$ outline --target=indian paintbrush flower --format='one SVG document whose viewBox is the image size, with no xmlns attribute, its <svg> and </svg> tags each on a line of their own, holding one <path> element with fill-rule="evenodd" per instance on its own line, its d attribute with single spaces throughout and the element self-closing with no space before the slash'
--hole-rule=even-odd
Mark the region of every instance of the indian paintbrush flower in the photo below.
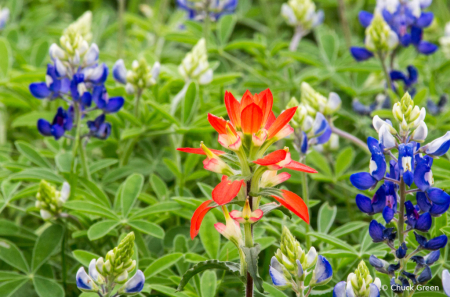
<svg viewBox="0 0 450 297">
<path fill-rule="evenodd" d="M 217 21 L 221 16 L 234 13 L 238 4 L 238 0 L 219 0 L 215 1 L 207 0 L 176 0 L 179 7 L 187 12 L 187 18 L 198 21 L 204 21 L 207 16 L 212 21 Z"/>
<path fill-rule="evenodd" d="M 213 77 L 213 71 L 210 67 L 208 60 L 205 38 L 201 38 L 198 42 L 193 48 L 192 51 L 187 54 L 178 68 L 180 75 L 184 78 L 186 82 L 191 81 L 197 81 L 200 85 L 204 85 L 208 84 L 212 81 Z"/>
<path fill-rule="evenodd" d="M 109 296 L 117 284 L 123 284 L 117 292 L 124 295 L 133 295 L 142 291 L 145 281 L 145 277 L 141 270 L 137 270 L 133 277 L 129 278 L 129 273 L 136 269 L 136 261 L 132 259 L 134 251 L 134 241 L 135 237 L 132 231 L 122 239 L 118 246 L 108 252 L 105 258 L 92 259 L 89 266 L 89 274 L 86 274 L 83 266 L 78 270 L 76 278 L 77 287 L 84 292 L 95 292 L 100 296 Z"/>
<path fill-rule="evenodd" d="M 292 234 L 288 228 L 284 225 L 281 236 L 280 247 L 272 258 L 269 271 L 273 284 L 280 289 L 292 288 L 292 290 L 298 294 L 307 288 L 325 284 L 332 278 L 332 269 L 327 259 L 317 253 L 315 248 L 311 247 L 307 253 L 301 248 L 300 244 Z M 312 273 L 312 277 L 308 285 L 305 284 L 306 277 Z"/>
<path fill-rule="evenodd" d="M 62 211 L 63 204 L 66 202 L 70 195 L 70 185 L 65 181 L 62 186 L 61 191 L 57 191 L 56 188 L 44 180 L 41 180 L 38 192 L 36 196 L 36 200 L 35 207 L 39 208 L 41 217 L 45 220 L 48 220 L 54 218 L 58 218 Z"/>
<path fill-rule="evenodd" d="M 425 122 L 426 110 L 415 105 L 407 92 L 399 102 L 395 103 L 392 111 L 396 126 L 389 120 L 384 121 L 377 116 L 373 117 L 373 125 L 379 134 L 379 140 L 369 137 L 367 142 L 372 156 L 368 172 L 354 173 L 350 178 L 351 183 L 360 190 L 374 189 L 378 184 L 382 182 L 372 199 L 360 194 L 356 195 L 356 203 L 359 209 L 369 215 L 381 212 L 387 225 L 393 221 L 397 224 L 396 228 L 385 225 L 374 220 L 370 223 L 369 233 L 374 242 L 382 242 L 388 245 L 395 256 L 397 263 L 391 264 L 372 256 L 369 261 L 377 270 L 391 276 L 391 283 L 395 287 L 394 292 L 401 294 L 406 286 L 426 283 L 431 277 L 430 265 L 438 260 L 440 253 L 434 252 L 446 246 L 448 240 L 446 235 L 438 236 L 429 240 L 424 236 L 414 231 L 415 237 L 419 247 L 412 251 L 405 238 L 408 232 L 415 230 L 422 232 L 428 232 L 432 226 L 432 217 L 436 217 L 446 212 L 450 205 L 450 196 L 441 189 L 434 187 L 434 180 L 431 168 L 435 157 L 441 156 L 447 152 L 450 146 L 450 132 L 426 145 L 420 146 L 427 136 L 427 128 Z M 418 188 L 409 190 L 410 194 L 415 193 L 417 205 L 406 199 L 407 189 L 414 185 Z M 416 268 L 413 273 L 407 271 L 407 263 L 410 259 L 416 263 Z M 434 251 L 425 256 L 415 255 L 423 250 Z M 398 237 L 398 246 L 394 246 Z M 402 271 L 396 276 L 396 270 Z"/>
</svg>

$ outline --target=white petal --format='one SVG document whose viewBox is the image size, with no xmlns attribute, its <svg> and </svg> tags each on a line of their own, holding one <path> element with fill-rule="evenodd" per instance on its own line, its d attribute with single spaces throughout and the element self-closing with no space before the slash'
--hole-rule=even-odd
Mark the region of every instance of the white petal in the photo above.
<svg viewBox="0 0 450 297">
<path fill-rule="evenodd" d="M 450 274 L 448 270 L 444 270 L 442 274 L 442 279 L 443 287 L 444 291 L 447 296 L 450 296 Z"/>
<path fill-rule="evenodd" d="M 388 124 L 386 124 L 382 126 L 379 131 L 379 140 L 383 145 L 386 148 L 390 148 L 395 146 L 396 145 L 396 141 L 394 137 L 391 133 L 387 125 Z"/>
<path fill-rule="evenodd" d="M 40 214 L 42 218 L 42 219 L 47 220 L 53 217 L 53 216 L 49 211 L 42 209 L 40 210 Z"/>
<path fill-rule="evenodd" d="M 99 50 L 98 46 L 94 43 L 95 44 L 92 44 L 85 56 L 84 59 L 84 64 L 85 66 L 89 66 L 94 64 L 97 62 L 99 55 Z"/>
<path fill-rule="evenodd" d="M 202 76 L 200 76 L 199 80 L 199 84 L 204 85 L 208 84 L 212 81 L 213 77 L 213 71 L 212 69 L 208 69 Z"/>
<path fill-rule="evenodd" d="M 333 113 L 337 111 L 340 107 L 342 102 L 340 96 L 336 93 L 332 92 L 329 95 L 326 110 L 327 113 Z"/>
<path fill-rule="evenodd" d="M 153 78 L 156 80 L 158 79 L 160 72 L 160 68 L 161 66 L 159 62 L 155 62 L 152 68 L 152 73 L 151 71 L 152 77 Z"/>
<path fill-rule="evenodd" d="M 64 181 L 60 194 L 60 199 L 62 202 L 66 202 L 70 195 L 70 187 L 69 183 L 65 182 Z"/>
<path fill-rule="evenodd" d="M 287 4 L 285 2 L 282 6 L 281 10 L 281 14 L 286 20 L 289 25 L 296 25 L 297 21 L 295 14 L 291 7 Z"/>
</svg>

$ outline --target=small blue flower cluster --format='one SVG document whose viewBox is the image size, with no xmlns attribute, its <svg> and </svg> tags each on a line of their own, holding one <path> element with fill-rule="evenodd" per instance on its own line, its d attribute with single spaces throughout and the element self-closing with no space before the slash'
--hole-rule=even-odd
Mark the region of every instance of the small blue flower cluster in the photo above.
<svg viewBox="0 0 450 297">
<path fill-rule="evenodd" d="M 71 137 L 65 133 L 71 131 L 74 126 L 81 124 L 81 119 L 85 117 L 88 113 L 99 109 L 103 112 L 92 121 L 87 121 L 87 126 L 90 132 L 80 137 L 93 137 L 101 139 L 107 139 L 111 132 L 111 124 L 105 121 L 105 114 L 118 112 L 124 105 L 124 97 L 115 97 L 109 98 L 105 85 L 104 85 L 109 73 L 108 67 L 104 64 L 100 64 L 98 60 L 99 54 L 99 50 L 96 44 L 92 44 L 89 48 L 87 44 L 81 45 L 73 57 L 69 58 L 67 53 L 55 44 L 50 47 L 50 55 L 53 63 L 47 65 L 46 81 L 34 83 L 30 84 L 29 89 L 32 95 L 38 99 L 50 99 L 48 100 L 62 99 L 67 103 L 68 108 L 59 107 L 52 123 L 44 119 L 39 119 L 37 123 L 37 127 L 40 133 L 45 136 L 52 136 L 57 140 L 64 136 Z M 79 57 L 82 53 L 82 59 Z"/>
<path fill-rule="evenodd" d="M 203 21 L 207 15 L 213 21 L 217 21 L 221 16 L 228 14 L 232 14 L 236 9 L 238 2 L 237 0 L 204 0 L 198 1 L 180 0 L 176 0 L 179 7 L 187 12 L 188 19 L 192 20 Z"/>
<path fill-rule="evenodd" d="M 361 211 L 369 215 L 381 213 L 386 224 L 372 220 L 369 227 L 369 233 L 374 242 L 382 242 L 388 244 L 398 263 L 390 264 L 374 256 L 370 257 L 370 262 L 378 271 L 390 275 L 392 284 L 396 285 L 395 272 L 401 270 L 397 278 L 402 284 L 394 287 L 399 288 L 395 293 L 401 293 L 402 288 L 409 285 L 410 280 L 413 285 L 423 284 L 430 280 L 432 276 L 430 266 L 439 259 L 440 253 L 439 249 L 444 248 L 448 240 L 446 235 L 442 235 L 429 240 L 418 232 L 428 233 L 432 225 L 432 218 L 440 216 L 448 210 L 450 205 L 450 195 L 441 189 L 434 187 L 434 181 L 431 169 L 433 163 L 433 159 L 444 155 L 450 149 L 450 132 L 425 145 L 420 146 L 427 134 L 427 129 L 423 120 L 425 116 L 425 108 L 419 112 L 419 108 L 409 103 L 406 95 L 400 103 L 395 103 L 393 113 L 402 119 L 398 133 L 389 120 L 384 121 L 376 116 L 373 122 L 375 128 L 379 134 L 379 140 L 369 137 L 367 143 L 372 156 L 370 162 L 370 171 L 353 174 L 350 178 L 351 183 L 359 190 L 374 189 L 380 182 L 381 184 L 372 198 L 360 194 L 356 195 L 356 204 Z M 410 231 L 414 231 L 417 247 L 414 251 L 408 254 L 408 247 L 404 238 Z M 417 264 L 414 273 L 408 273 L 406 263 L 410 260 Z M 415 204 L 406 198 L 407 194 L 416 195 Z M 416 255 L 423 250 L 433 251 L 425 256 Z M 400 240 L 397 248 L 394 243 L 397 238 Z M 397 223 L 397 230 L 392 227 L 393 223 Z M 387 156 L 391 157 L 389 161 L 385 160 Z M 414 183 L 417 188 L 411 188 Z M 398 158 L 394 155 L 397 150 Z"/>
</svg>

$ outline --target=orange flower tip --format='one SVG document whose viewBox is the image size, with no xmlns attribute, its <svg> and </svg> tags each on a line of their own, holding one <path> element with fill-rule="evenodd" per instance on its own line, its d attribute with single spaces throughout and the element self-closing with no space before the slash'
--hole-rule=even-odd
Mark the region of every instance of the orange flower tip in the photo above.
<svg viewBox="0 0 450 297">
<path fill-rule="evenodd" d="M 177 148 L 177 151 L 188 153 L 203 155 L 207 155 L 206 154 L 201 148 Z M 219 150 L 211 149 L 210 149 L 213 153 L 217 155 L 222 155 L 227 153 Z"/>
</svg>

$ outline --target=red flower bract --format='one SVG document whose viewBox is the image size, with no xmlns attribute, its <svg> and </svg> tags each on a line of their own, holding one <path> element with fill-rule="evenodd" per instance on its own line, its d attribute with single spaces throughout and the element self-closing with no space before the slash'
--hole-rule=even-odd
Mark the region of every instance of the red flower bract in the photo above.
<svg viewBox="0 0 450 297">
<path fill-rule="evenodd" d="M 282 197 L 272 196 L 274 198 L 282 205 L 291 211 L 306 222 L 308 225 L 309 223 L 309 215 L 308 208 L 303 199 L 294 193 L 286 190 L 281 190 L 283 194 L 282 193 Z"/>
<path fill-rule="evenodd" d="M 284 168 L 310 173 L 318 173 L 315 169 L 296 161 L 292 160 L 289 152 L 287 148 L 275 151 L 269 154 L 262 158 L 255 160 L 254 163 L 262 166 L 266 166 L 270 170 L 279 170 Z"/>
<path fill-rule="evenodd" d="M 190 233 L 191 239 L 194 239 L 197 235 L 198 233 L 203 219 L 210 209 L 215 208 L 210 206 L 213 202 L 213 200 L 208 200 L 204 202 L 196 209 L 191 219 Z"/>
<path fill-rule="evenodd" d="M 212 193 L 212 197 L 214 201 L 215 202 L 219 205 L 223 205 L 228 203 L 235 197 L 236 197 L 240 190 L 242 185 L 244 184 L 243 180 L 235 181 L 232 182 L 228 180 L 227 176 L 223 176 L 221 182 L 213 189 Z"/>
<path fill-rule="evenodd" d="M 177 148 L 177 150 L 182 152 L 196 154 L 202 155 L 206 155 L 206 154 L 202 148 Z M 219 150 L 211 149 L 210 149 L 213 153 L 217 155 L 222 155 L 227 153 Z"/>
</svg>

